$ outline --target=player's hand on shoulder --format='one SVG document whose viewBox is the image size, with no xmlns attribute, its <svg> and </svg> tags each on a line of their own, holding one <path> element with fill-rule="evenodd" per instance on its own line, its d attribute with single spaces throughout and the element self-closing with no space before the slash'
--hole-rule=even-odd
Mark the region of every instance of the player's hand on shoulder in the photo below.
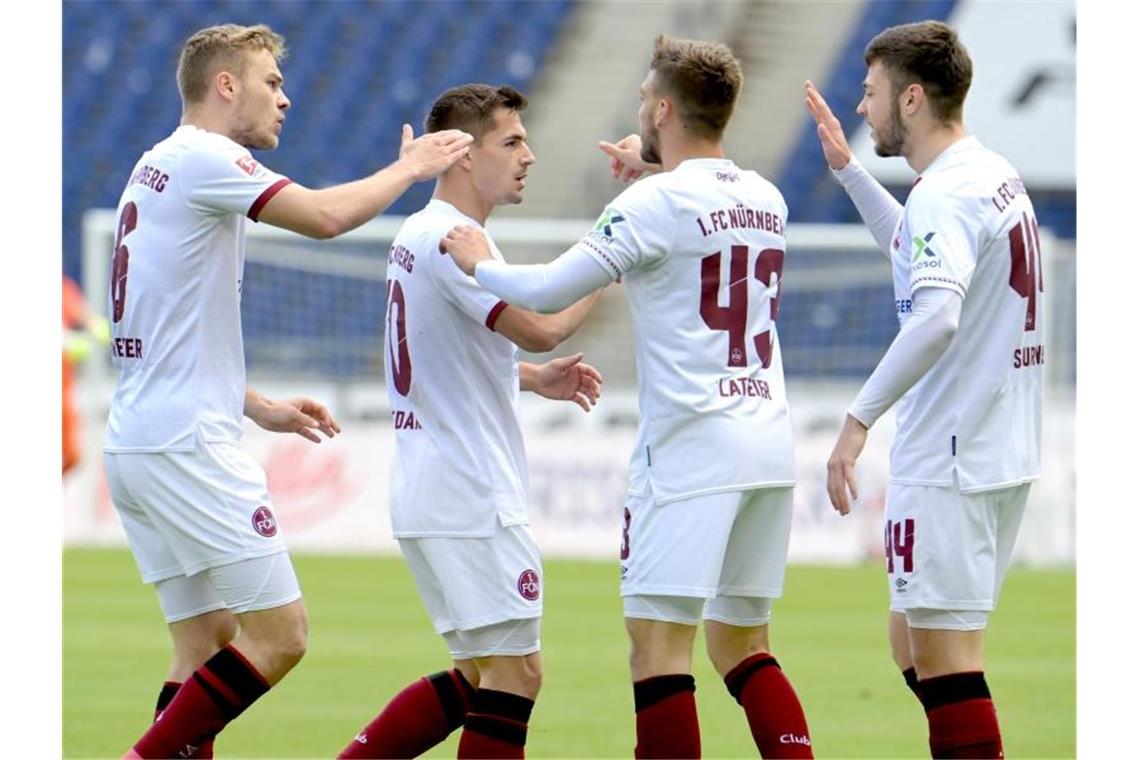
<svg viewBox="0 0 1140 760">
<path fill-rule="evenodd" d="M 493 258 L 484 231 L 471 225 L 456 225 L 440 241 L 440 252 L 449 254 L 461 270 L 469 276 L 474 276 L 475 266 L 481 261 Z"/>
<path fill-rule="evenodd" d="M 320 439 L 314 431 L 319 431 L 329 438 L 341 432 L 341 427 L 325 406 L 311 399 L 302 396 L 282 401 L 273 401 L 266 399 L 250 417 L 261 427 L 272 432 L 296 433 L 315 443 L 320 443 Z"/>
<path fill-rule="evenodd" d="M 423 181 L 440 175 L 466 154 L 473 139 L 471 135 L 461 130 L 451 129 L 422 135 L 415 139 L 411 125 L 405 123 L 403 127 L 399 161 L 406 164 L 411 170 L 416 181 Z"/>
<path fill-rule="evenodd" d="M 642 141 L 638 134 L 631 134 L 615 143 L 600 141 L 597 146 L 608 156 L 612 177 L 626 183 L 639 178 L 644 174 L 660 172 L 662 168 L 660 164 L 647 162 L 641 156 Z"/>
<path fill-rule="evenodd" d="M 832 112 L 826 101 L 809 79 L 805 84 L 805 103 L 817 126 L 817 134 L 828 165 L 835 170 L 839 170 L 847 166 L 852 154 L 843 131 L 841 124 Z"/>
</svg>

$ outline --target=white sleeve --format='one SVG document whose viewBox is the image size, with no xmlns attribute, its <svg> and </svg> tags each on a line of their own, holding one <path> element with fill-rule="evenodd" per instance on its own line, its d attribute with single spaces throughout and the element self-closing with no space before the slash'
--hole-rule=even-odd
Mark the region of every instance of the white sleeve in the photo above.
<svg viewBox="0 0 1140 760">
<path fill-rule="evenodd" d="M 256 221 L 262 209 L 271 197 L 292 181 L 257 162 L 247 151 L 235 144 L 231 147 L 223 146 L 215 150 L 197 150 L 182 161 L 181 183 L 189 205 L 204 211 L 220 211 L 242 214 Z"/>
<path fill-rule="evenodd" d="M 912 295 L 912 312 L 872 374 L 863 386 L 848 413 L 868 428 L 928 371 L 943 354 L 956 333 L 964 299 L 955 291 L 943 288 L 923 287 Z"/>
<path fill-rule="evenodd" d="M 889 256 L 892 237 L 903 212 L 903 206 L 852 156 L 847 165 L 839 170 L 831 170 L 833 175 L 842 185 L 854 204 L 861 217 L 884 254 Z"/>
<path fill-rule="evenodd" d="M 507 304 L 490 292 L 473 278 L 464 274 L 449 256 L 439 254 L 437 241 L 444 235 L 435 229 L 431 234 L 419 241 L 419 245 L 416 249 L 416 261 L 425 260 L 431 277 L 438 292 L 449 302 L 476 322 L 481 323 L 493 331 L 495 322 Z M 495 245 L 487 238 L 490 245 Z M 424 252 L 421 259 L 420 251 Z"/>
<path fill-rule="evenodd" d="M 475 269 L 475 278 L 479 284 L 511 305 L 541 313 L 555 313 L 565 309 L 590 293 L 612 282 L 613 276 L 579 243 L 548 264 L 534 265 L 510 265 L 503 261 L 489 260 L 480 262 Z"/>
</svg>

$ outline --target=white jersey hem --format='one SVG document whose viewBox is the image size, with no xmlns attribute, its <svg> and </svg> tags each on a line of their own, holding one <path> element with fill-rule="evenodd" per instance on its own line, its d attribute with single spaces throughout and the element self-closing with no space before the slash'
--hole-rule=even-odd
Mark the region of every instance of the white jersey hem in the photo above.
<svg viewBox="0 0 1140 760">
<path fill-rule="evenodd" d="M 468 631 L 504 622 L 537 618 L 542 617 L 541 601 L 539 608 L 529 611 L 524 614 L 517 614 L 499 613 L 455 622 L 449 621 L 443 625 L 434 626 L 436 634 L 442 634 L 457 631 Z"/>
<path fill-rule="evenodd" d="M 746 484 L 736 484 L 686 492 L 681 494 L 664 497 L 657 496 L 656 501 L 657 505 L 663 505 L 708 495 L 723 493 L 748 491 L 761 489 L 794 487 L 796 483 L 794 479 L 787 481 L 769 481 Z M 638 495 L 656 495 L 655 491 L 650 489 Z"/>
<path fill-rule="evenodd" d="M 179 576 L 192 576 L 207 570 L 252 559 L 261 558 L 288 551 L 287 547 L 283 543 L 263 550 L 242 552 L 234 554 L 219 555 L 210 559 L 197 562 L 185 568 L 176 566 L 171 573 L 165 575 L 163 571 L 155 571 L 142 576 L 142 583 L 149 584 Z"/>
</svg>

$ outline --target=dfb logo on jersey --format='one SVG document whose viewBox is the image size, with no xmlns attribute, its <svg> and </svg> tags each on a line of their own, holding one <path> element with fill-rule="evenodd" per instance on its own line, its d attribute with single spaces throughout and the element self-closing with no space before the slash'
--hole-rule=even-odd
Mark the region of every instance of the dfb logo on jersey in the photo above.
<svg viewBox="0 0 1140 760">
<path fill-rule="evenodd" d="M 261 506 L 252 514 L 252 523 L 255 530 L 262 536 L 268 538 L 275 536 L 277 533 L 277 525 L 274 517 L 270 509 L 266 506 Z"/>
<path fill-rule="evenodd" d="M 527 569 L 521 573 L 517 581 L 517 587 L 518 591 L 523 598 L 529 601 L 536 601 L 540 595 L 540 584 L 539 577 L 536 571 L 532 569 Z"/>
<path fill-rule="evenodd" d="M 599 218 L 592 231 L 603 236 L 608 240 L 612 240 L 613 236 L 613 226 L 625 220 L 623 216 L 607 208 Z"/>
<path fill-rule="evenodd" d="M 237 166 L 252 177 L 258 167 L 257 161 L 251 157 L 247 156 L 235 160 Z"/>
</svg>

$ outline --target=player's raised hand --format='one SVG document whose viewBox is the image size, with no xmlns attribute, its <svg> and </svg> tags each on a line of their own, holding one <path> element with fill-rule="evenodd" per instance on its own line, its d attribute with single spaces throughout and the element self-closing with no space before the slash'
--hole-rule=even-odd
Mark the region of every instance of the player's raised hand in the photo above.
<svg viewBox="0 0 1140 760">
<path fill-rule="evenodd" d="M 426 134 L 415 139 L 411 125 L 404 123 L 402 134 L 399 160 L 410 167 L 417 181 L 423 181 L 435 177 L 444 172 L 465 154 L 473 140 L 472 136 L 464 131 L 452 129 Z"/>
<path fill-rule="evenodd" d="M 491 259 L 492 255 L 485 235 L 481 229 L 468 225 L 457 225 L 451 229 L 440 242 L 440 249 L 442 253 L 450 254 L 458 267 L 467 275 L 474 276 L 475 265 L 481 261 Z"/>
<path fill-rule="evenodd" d="M 535 373 L 533 391 L 547 398 L 572 401 L 576 403 L 587 413 L 596 404 L 600 395 L 603 378 L 600 372 L 592 366 L 583 362 L 583 353 L 578 353 L 574 355 L 557 358 L 538 366 Z"/>
<path fill-rule="evenodd" d="M 827 463 L 827 490 L 833 508 L 842 515 L 848 514 L 852 504 L 848 497 L 848 492 L 853 500 L 859 499 L 855 473 L 855 464 L 864 447 L 867 436 L 867 428 L 852 416 L 847 415 L 841 432 Z"/>
<path fill-rule="evenodd" d="M 837 170 L 844 168 L 850 160 L 852 154 L 843 131 L 841 124 L 831 111 L 826 101 L 809 79 L 805 84 L 805 103 L 817 126 L 817 133 L 826 161 L 831 168 Z"/>
<path fill-rule="evenodd" d="M 256 410 L 247 410 L 247 414 L 261 427 L 272 432 L 295 433 L 315 443 L 320 443 L 320 439 L 313 430 L 318 430 L 330 439 L 342 430 L 325 406 L 311 399 L 302 396 L 282 401 L 273 401 L 262 398 Z"/>
<path fill-rule="evenodd" d="M 597 146 L 609 157 L 610 169 L 613 178 L 626 182 L 636 179 L 647 173 L 653 173 L 661 171 L 662 165 L 645 161 L 641 156 L 642 143 L 639 135 L 631 134 L 615 143 L 600 141 Z"/>
</svg>

